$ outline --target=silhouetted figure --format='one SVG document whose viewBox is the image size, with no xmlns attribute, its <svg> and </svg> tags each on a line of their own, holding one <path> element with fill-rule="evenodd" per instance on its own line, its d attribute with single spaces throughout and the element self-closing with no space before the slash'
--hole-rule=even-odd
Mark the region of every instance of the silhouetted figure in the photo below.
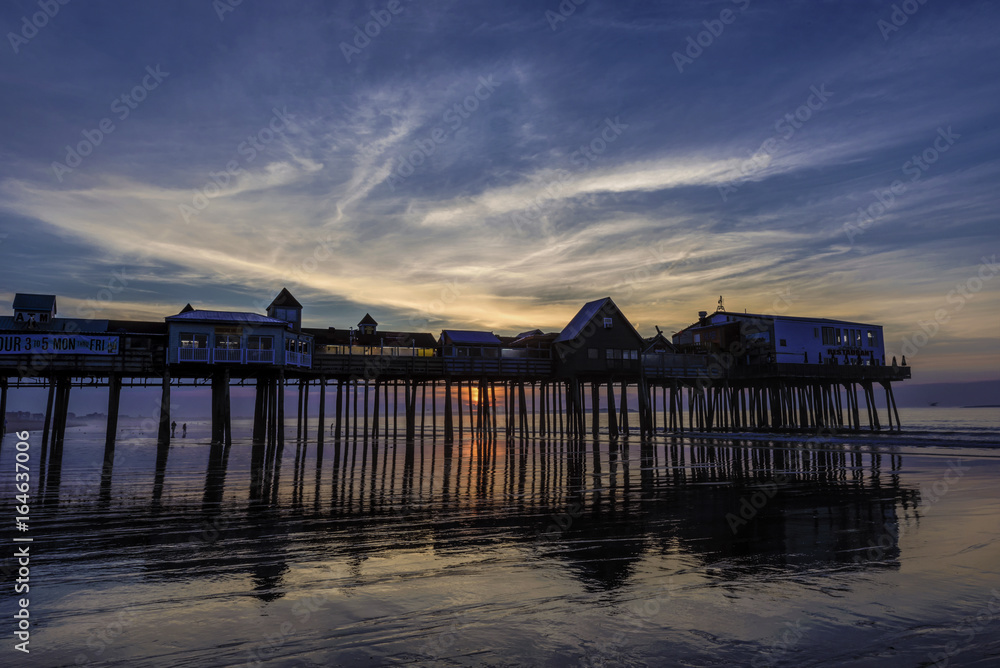
<svg viewBox="0 0 1000 668">
<path fill-rule="evenodd" d="M 177 425 L 176 421 L 172 421 L 171 426 L 171 438 L 175 437 L 175 434 Z"/>
<path fill-rule="evenodd" d="M 186 438 L 187 426 L 185 422 L 182 426 L 182 438 Z"/>
<path fill-rule="evenodd" d="M 903 366 L 907 366 L 905 355 L 903 355 L 901 365 Z"/>
<path fill-rule="evenodd" d="M 898 366 L 897 361 L 895 356 L 893 356 L 892 359 L 892 367 L 896 367 Z"/>
</svg>

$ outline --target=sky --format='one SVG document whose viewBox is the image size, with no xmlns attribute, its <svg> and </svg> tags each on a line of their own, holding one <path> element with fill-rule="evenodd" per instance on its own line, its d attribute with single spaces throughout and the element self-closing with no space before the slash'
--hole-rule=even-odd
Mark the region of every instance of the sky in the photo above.
<svg viewBox="0 0 1000 668">
<path fill-rule="evenodd" d="M 727 310 L 837 318 L 884 325 L 887 356 L 907 354 L 915 382 L 967 382 L 1000 378 L 998 215 L 1000 208 L 1000 9 L 988 2 L 792 1 L 607 2 L 598 0 L 297 2 L 228 0 L 157 3 L 14 0 L 0 5 L 0 272 L 0 314 L 18 291 L 57 294 L 60 317 L 161 319 L 185 306 L 261 312 L 283 286 L 303 302 L 305 325 L 349 327 L 370 311 L 382 328 L 437 332 L 446 327 L 485 329 L 508 335 L 529 329 L 560 331 L 584 302 L 610 295 L 643 334 L 678 331 L 723 298 Z"/>
</svg>

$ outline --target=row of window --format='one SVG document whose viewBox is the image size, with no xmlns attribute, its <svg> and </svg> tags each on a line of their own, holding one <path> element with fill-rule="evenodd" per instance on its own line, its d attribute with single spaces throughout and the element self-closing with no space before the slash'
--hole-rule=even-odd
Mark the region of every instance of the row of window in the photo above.
<svg viewBox="0 0 1000 668">
<path fill-rule="evenodd" d="M 822 329 L 822 341 L 823 345 L 861 347 L 863 344 L 863 335 L 866 340 L 868 347 L 875 347 L 876 343 L 876 338 L 873 330 L 868 330 L 865 332 L 859 329 L 827 327 L 825 325 Z M 819 338 L 819 328 L 814 328 L 814 336 Z"/>
<path fill-rule="evenodd" d="M 179 343 L 181 348 L 207 348 L 209 334 L 205 333 L 189 333 L 181 332 L 179 336 Z M 250 350 L 259 350 L 268 351 L 274 349 L 274 337 L 262 335 L 249 335 L 246 340 L 245 349 Z M 243 347 L 241 336 L 237 334 L 215 334 L 215 348 L 220 349 L 236 350 Z M 285 348 L 287 352 L 293 352 L 303 354 L 309 354 L 310 341 L 289 338 L 285 340 Z"/>
<path fill-rule="evenodd" d="M 605 356 L 607 360 L 639 360 L 639 351 L 632 349 L 609 349 L 605 349 Z M 588 348 L 588 358 L 592 360 L 597 360 L 600 358 L 599 353 L 599 349 L 595 348 Z"/>
</svg>

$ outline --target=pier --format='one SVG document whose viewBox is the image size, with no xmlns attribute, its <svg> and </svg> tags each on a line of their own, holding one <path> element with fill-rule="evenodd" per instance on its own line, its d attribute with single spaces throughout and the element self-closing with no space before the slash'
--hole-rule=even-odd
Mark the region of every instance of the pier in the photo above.
<svg viewBox="0 0 1000 668">
<path fill-rule="evenodd" d="M 750 328 L 728 316 L 715 323 L 703 313 L 694 329 L 725 334 L 733 339 L 708 346 L 697 336 L 685 347 L 683 331 L 668 342 L 660 333 L 648 340 L 639 335 L 610 298 L 589 302 L 558 335 L 534 331 L 503 339 L 490 333 L 445 330 L 438 339 L 424 333 L 380 332 L 368 313 L 355 329 L 301 327 L 301 305 L 284 289 L 264 314 L 186 309 L 161 321 L 83 320 L 55 318 L 55 297 L 32 295 L 15 307 L 15 316 L 0 316 L 0 412 L 5 412 L 10 391 L 31 386 L 48 389 L 40 448 L 49 461 L 58 461 L 64 444 L 69 398 L 75 388 L 108 388 L 105 475 L 111 475 L 122 392 L 134 387 L 159 387 L 160 403 L 155 425 L 160 457 L 165 458 L 171 441 L 171 389 L 190 385 L 211 390 L 211 442 L 226 450 L 233 441 L 230 389 L 235 385 L 256 388 L 251 439 L 261 458 L 280 456 L 289 427 L 285 409 L 290 392 L 296 397 L 294 423 L 296 441 L 314 441 L 321 450 L 327 442 L 408 440 L 429 437 L 451 443 L 467 434 L 483 439 L 560 439 L 652 437 L 689 432 L 823 432 L 902 429 L 891 384 L 911 377 L 909 366 L 884 363 L 879 326 L 836 329 L 837 345 L 849 343 L 839 364 L 823 331 L 827 362 L 792 361 L 776 347 L 760 346 L 762 326 L 775 344 L 782 332 L 775 318 Z M 875 402 L 880 391 L 884 396 L 884 421 Z M 315 424 L 310 423 L 310 406 L 318 406 Z"/>
</svg>

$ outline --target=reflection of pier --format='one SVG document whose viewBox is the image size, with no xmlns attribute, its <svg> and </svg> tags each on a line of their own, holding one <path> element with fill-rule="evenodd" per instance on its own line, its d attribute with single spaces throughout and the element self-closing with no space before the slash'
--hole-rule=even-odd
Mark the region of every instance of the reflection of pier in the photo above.
<svg viewBox="0 0 1000 668">
<path fill-rule="evenodd" d="M 112 548 L 124 559 L 137 559 L 157 577 L 198 578 L 200 573 L 249 570 L 257 596 L 266 601 L 279 597 L 290 551 L 318 560 L 345 560 L 361 570 L 364 559 L 400 551 L 456 553 L 502 545 L 536 551 L 539 558 L 561 562 L 588 587 L 615 588 L 627 582 L 639 561 L 664 553 L 688 555 L 713 568 L 721 578 L 739 579 L 761 569 L 793 563 L 804 568 L 896 567 L 900 525 L 920 519 L 918 491 L 901 483 L 901 457 L 864 452 L 847 446 L 791 447 L 779 442 L 761 444 L 707 439 L 688 446 L 678 438 L 656 445 L 474 439 L 453 443 L 401 444 L 387 448 L 358 440 L 330 458 L 297 440 L 292 471 L 280 471 L 281 457 L 241 456 L 219 444 L 210 449 L 199 503 L 187 493 L 165 503 L 159 494 L 108 504 L 96 495 L 91 508 L 85 499 L 73 499 L 78 511 L 59 514 L 75 541 L 63 541 L 70 559 L 92 559 Z M 733 515 L 744 521 L 734 528 Z"/>
</svg>

